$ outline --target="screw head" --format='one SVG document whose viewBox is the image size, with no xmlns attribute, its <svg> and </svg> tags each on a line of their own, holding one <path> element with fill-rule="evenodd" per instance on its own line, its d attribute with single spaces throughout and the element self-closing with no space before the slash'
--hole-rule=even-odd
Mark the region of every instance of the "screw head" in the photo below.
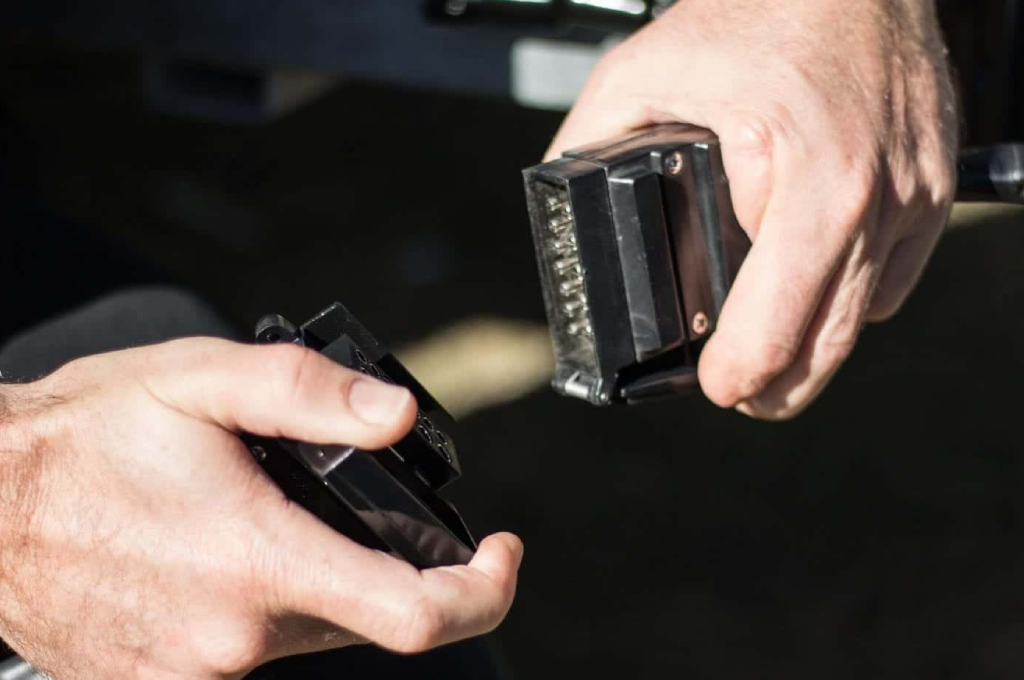
<svg viewBox="0 0 1024 680">
<path fill-rule="evenodd" d="M 706 333 L 710 325 L 710 322 L 706 314 L 702 312 L 698 312 L 693 316 L 692 325 L 693 330 L 698 336 Z"/>
<path fill-rule="evenodd" d="M 267 454 L 264 448 L 259 446 L 255 446 L 250 449 L 251 453 L 256 460 L 261 462 L 267 459 Z"/>
<path fill-rule="evenodd" d="M 677 151 L 667 157 L 665 161 L 665 170 L 671 175 L 677 175 L 681 173 L 684 167 L 684 160 L 682 154 Z"/>
</svg>

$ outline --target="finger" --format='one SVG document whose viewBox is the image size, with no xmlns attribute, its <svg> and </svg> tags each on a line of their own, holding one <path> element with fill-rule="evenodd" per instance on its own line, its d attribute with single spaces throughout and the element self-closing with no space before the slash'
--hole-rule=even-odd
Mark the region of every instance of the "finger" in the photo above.
<svg viewBox="0 0 1024 680">
<path fill-rule="evenodd" d="M 271 592 L 277 593 L 269 604 L 280 613 L 292 612 L 315 617 L 389 649 L 411 654 L 492 631 L 503 619 L 512 605 L 523 544 L 512 534 L 497 534 L 484 539 L 469 565 L 419 571 L 408 564 L 383 553 L 364 548 L 334 532 L 297 506 L 288 506 L 286 511 L 268 519 L 268 524 L 278 530 L 267 532 L 268 545 L 277 567 L 271 570 Z"/>
<path fill-rule="evenodd" d="M 699 369 L 701 385 L 709 398 L 721 406 L 732 407 L 755 396 L 794 362 L 828 287 L 858 235 L 863 239 L 874 230 L 864 230 L 870 215 L 878 213 L 878 198 L 870 179 L 851 173 L 847 176 L 818 172 L 816 167 L 806 164 L 796 155 L 778 160 L 774 172 L 776 179 L 758 235 L 738 275 L 724 307 L 716 330 L 702 353 Z M 830 174 L 829 189 L 814 190 Z"/>
<path fill-rule="evenodd" d="M 822 391 L 849 355 L 859 335 L 878 275 L 879 269 L 874 260 L 866 255 L 867 248 L 856 247 L 830 283 L 804 338 L 799 352 L 793 363 L 772 381 L 756 396 L 737 405 L 737 409 L 750 416 L 768 420 L 790 419 L 805 409 Z"/>
<path fill-rule="evenodd" d="M 873 299 L 867 314 L 868 321 L 877 322 L 889 319 L 899 310 L 920 279 L 926 265 L 942 234 L 942 229 L 933 228 L 900 241 L 893 249 L 884 267 Z"/>
<path fill-rule="evenodd" d="M 273 437 L 282 437 L 318 443 L 348 444 L 365 448 L 379 448 L 397 441 L 412 427 L 416 411 L 415 401 L 408 390 L 373 379 L 361 373 L 345 368 L 314 351 L 292 345 L 253 346 L 212 339 L 191 339 L 168 343 L 161 348 L 160 360 L 171 369 L 144 372 L 147 387 L 157 398 L 187 414 L 213 422 L 231 430 Z"/>
</svg>

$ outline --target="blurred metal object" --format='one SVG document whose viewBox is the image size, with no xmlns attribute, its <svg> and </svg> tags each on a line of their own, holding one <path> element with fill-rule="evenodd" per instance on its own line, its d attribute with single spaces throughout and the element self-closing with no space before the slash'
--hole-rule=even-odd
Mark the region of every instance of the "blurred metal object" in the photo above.
<svg viewBox="0 0 1024 680">
<path fill-rule="evenodd" d="M 605 30 L 628 32 L 636 29 L 659 15 L 676 0 L 428 0 L 427 11 L 432 18 L 456 20 L 464 22 L 504 22 L 513 21 L 557 25 L 574 25 Z"/>
<path fill-rule="evenodd" d="M 579 90 L 583 70 L 595 64 L 608 40 L 617 40 L 663 13 L 675 0 L 393 0 L 338 3 L 331 0 L 294 0 L 285 4 L 242 0 L 173 0 L 146 4 L 131 0 L 18 0 L 0 4 L 0 34 L 26 39 L 70 39 L 82 45 L 134 49 L 148 61 L 143 76 L 158 79 L 151 100 L 163 112 L 205 116 L 234 123 L 239 114 L 238 92 L 222 101 L 197 91 L 203 80 L 225 77 L 249 92 L 244 103 L 251 122 L 258 114 L 268 119 L 292 109 L 274 105 L 270 96 L 253 105 L 252 93 L 274 88 L 274 74 L 284 67 L 336 77 L 385 82 L 421 88 L 515 98 L 522 105 L 565 110 Z M 1024 136 L 1024 91 L 1017 86 L 1023 74 L 1024 0 L 940 0 L 937 6 L 960 81 L 964 108 L 964 142 L 977 145 Z M 175 104 L 175 86 L 160 82 L 184 69 L 189 79 Z"/>
<path fill-rule="evenodd" d="M 452 21 L 429 11 L 425 0 L 338 2 L 331 0 L 293 0 L 287 3 L 255 2 L 248 0 L 170 0 L 160 3 L 140 3 L 133 0 L 83 0 L 71 4 L 60 0 L 22 0 L 0 3 L 0 34 L 22 39 L 67 39 L 81 45 L 134 50 L 156 64 L 200 64 L 251 77 L 285 68 L 349 79 L 387 82 L 422 88 L 508 97 L 510 90 L 509 52 L 518 40 L 529 37 L 557 40 L 580 44 L 598 44 L 613 32 L 606 29 L 571 27 L 535 21 L 518 22 Z M 251 81 L 243 87 L 257 87 Z"/>
<path fill-rule="evenodd" d="M 972 202 L 992 202 L 1024 204 L 1024 144 L 1000 144 L 991 146 L 965 149 L 960 155 L 958 162 L 958 200 Z"/>
<path fill-rule="evenodd" d="M 13 657 L 0 663 L 0 680 L 50 680 L 47 676 L 35 670 L 26 662 L 18 657 Z"/>
<path fill-rule="evenodd" d="M 524 65 L 531 70 L 524 90 L 533 91 L 541 78 L 547 92 L 538 96 L 520 94 L 516 100 L 523 105 L 568 108 L 579 89 L 580 74 L 562 80 L 556 77 L 566 66 L 557 59 L 533 67 L 536 60 L 518 58 L 515 66 L 513 54 L 523 41 L 543 40 L 595 55 L 582 61 L 586 67 L 596 62 L 607 40 L 620 38 L 659 14 L 672 0 L 400 0 L 349 2 L 326 0 L 294 0 L 285 4 L 242 0 L 170 0 L 160 3 L 141 3 L 130 0 L 82 0 L 73 4 L 60 0 L 21 0 L 0 4 L 0 34 L 26 39 L 69 39 L 84 46 L 137 50 L 142 58 L 142 76 L 149 101 L 159 112 L 202 117 L 232 123 L 266 123 L 312 99 L 334 81 L 349 79 L 388 82 L 421 88 L 508 97 L 513 94 L 513 68 L 524 83 Z"/>
</svg>

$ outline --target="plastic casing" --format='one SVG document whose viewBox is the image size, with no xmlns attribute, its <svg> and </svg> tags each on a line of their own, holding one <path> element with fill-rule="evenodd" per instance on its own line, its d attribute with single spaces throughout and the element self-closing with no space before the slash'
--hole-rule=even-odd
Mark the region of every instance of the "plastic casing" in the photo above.
<svg viewBox="0 0 1024 680">
<path fill-rule="evenodd" d="M 461 475 L 453 436 L 454 419 L 404 367 L 342 304 L 335 303 L 297 329 L 277 315 L 263 318 L 257 330 L 258 343 L 289 342 L 304 345 L 342 365 L 408 388 L 416 398 L 419 409 L 416 426 L 403 440 L 390 447 L 372 452 L 347 446 L 324 446 L 282 439 L 272 439 L 248 435 L 244 437 L 257 461 L 287 496 L 339 532 L 369 548 L 387 552 L 420 568 L 427 568 L 468 563 L 477 547 L 459 513 L 436 492 Z"/>
<path fill-rule="evenodd" d="M 638 401 L 691 391 L 697 386 L 696 367 L 701 346 L 714 329 L 729 289 L 751 244 L 736 221 L 717 137 L 710 130 L 672 123 L 567 152 L 562 158 L 524 170 L 528 205 L 556 362 L 554 389 L 598 405 Z M 578 260 L 590 316 L 592 352 L 578 352 L 580 342 L 567 334 L 564 308 L 551 249 L 550 214 L 545 207 L 557 203 L 563 196 L 571 206 Z"/>
</svg>

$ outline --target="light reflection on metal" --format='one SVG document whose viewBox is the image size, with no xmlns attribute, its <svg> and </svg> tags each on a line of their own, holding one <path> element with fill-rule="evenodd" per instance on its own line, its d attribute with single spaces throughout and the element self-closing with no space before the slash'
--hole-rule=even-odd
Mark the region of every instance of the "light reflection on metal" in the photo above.
<svg viewBox="0 0 1024 680">
<path fill-rule="evenodd" d="M 570 0 L 570 4 L 576 6 L 587 7 L 624 13 L 636 16 L 641 16 L 645 14 L 647 10 L 647 4 L 642 0 Z"/>
</svg>

